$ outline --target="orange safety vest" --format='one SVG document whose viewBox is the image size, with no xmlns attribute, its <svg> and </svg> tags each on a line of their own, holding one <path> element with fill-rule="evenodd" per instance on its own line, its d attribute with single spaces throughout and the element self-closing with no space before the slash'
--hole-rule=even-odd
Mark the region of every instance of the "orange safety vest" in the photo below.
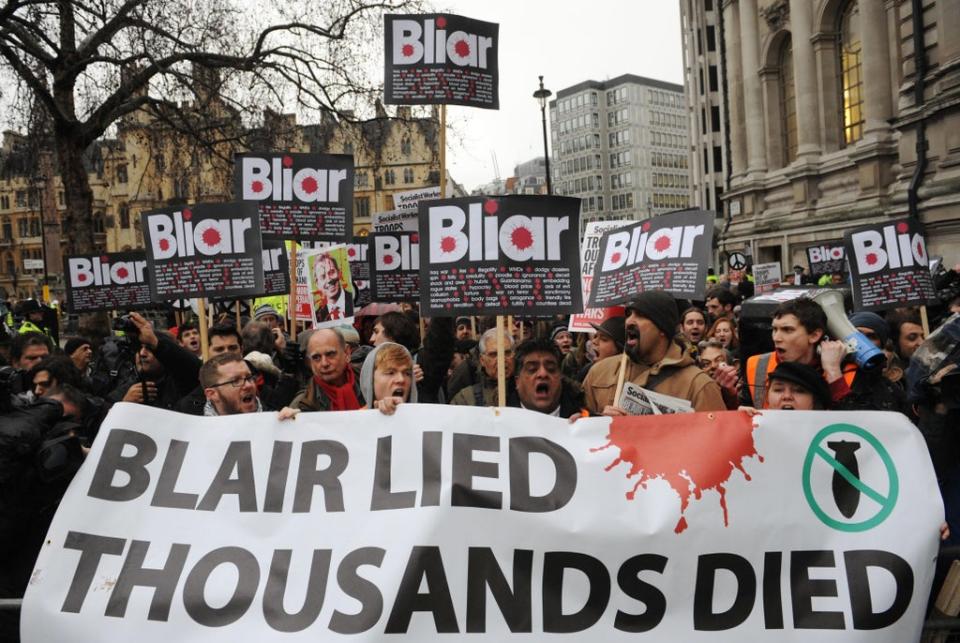
<svg viewBox="0 0 960 643">
<path fill-rule="evenodd" d="M 755 408 L 767 408 L 766 395 L 766 386 L 769 376 L 776 368 L 779 362 L 775 352 L 752 355 L 748 360 L 746 368 L 747 382 Z M 843 365 L 842 370 L 843 376 L 847 384 L 851 389 L 858 370 L 856 364 L 849 363 Z"/>
</svg>

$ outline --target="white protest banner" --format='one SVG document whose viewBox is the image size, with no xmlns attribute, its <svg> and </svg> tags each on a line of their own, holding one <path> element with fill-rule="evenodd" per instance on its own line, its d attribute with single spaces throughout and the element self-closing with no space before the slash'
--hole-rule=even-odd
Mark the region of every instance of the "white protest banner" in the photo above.
<svg viewBox="0 0 960 643">
<path fill-rule="evenodd" d="M 419 213 L 415 206 L 413 209 L 396 210 L 376 213 L 372 214 L 371 219 L 371 225 L 374 232 L 398 232 L 402 231 L 411 232 L 417 232 L 419 227 Z"/>
<path fill-rule="evenodd" d="M 304 413 L 285 423 L 266 413 L 204 418 L 122 403 L 113 407 L 52 522 L 25 596 L 21 622 L 24 643 L 117 643 L 434 640 L 505 641 L 632 641 L 641 640 L 722 642 L 809 641 L 836 643 L 918 640 L 929 593 L 943 512 L 928 451 L 919 432 L 903 415 L 875 412 L 766 412 L 755 418 L 738 411 L 568 421 L 524 410 L 403 404 L 393 417 L 374 411 Z"/>
<path fill-rule="evenodd" d="M 780 284 L 782 279 L 781 270 L 781 266 L 779 262 L 754 264 L 753 271 L 756 292 L 759 294 L 774 291 Z"/>
<path fill-rule="evenodd" d="M 418 212 L 420 201 L 432 200 L 441 198 L 439 186 L 435 186 L 400 192 L 395 192 L 393 195 L 394 206 L 397 211 L 407 211 Z M 452 185 L 452 181 L 447 183 L 447 197 L 453 197 Z"/>
<path fill-rule="evenodd" d="M 583 302 L 588 302 L 594 271 L 594 265 L 599 257 L 600 247 L 600 240 L 605 232 L 625 225 L 628 221 L 591 221 L 586 224 L 583 238 L 580 243 L 581 257 L 581 276 L 583 296 Z M 568 327 L 570 332 L 596 332 L 591 323 L 600 324 L 610 316 L 621 316 L 625 314 L 623 307 L 617 306 L 605 308 L 586 308 L 583 313 L 570 315 Z"/>
</svg>

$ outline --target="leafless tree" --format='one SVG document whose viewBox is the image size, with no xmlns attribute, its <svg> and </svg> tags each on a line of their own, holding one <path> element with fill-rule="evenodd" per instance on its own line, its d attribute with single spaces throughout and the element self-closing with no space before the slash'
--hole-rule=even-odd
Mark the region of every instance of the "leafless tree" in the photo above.
<svg viewBox="0 0 960 643">
<path fill-rule="evenodd" d="M 21 110 L 32 104 L 44 110 L 64 187 L 66 204 L 64 227 L 70 231 L 67 252 L 78 253 L 95 252 L 92 216 L 92 193 L 84 163 L 85 150 L 123 119 L 143 109 L 159 122 L 189 135 L 214 150 L 266 110 L 341 112 L 372 104 L 380 86 L 379 71 L 369 64 L 380 52 L 382 13 L 417 11 L 421 0 L 284 0 L 0 0 L 0 84 L 19 88 Z M 183 100 L 192 100 L 193 109 L 181 109 Z"/>
</svg>

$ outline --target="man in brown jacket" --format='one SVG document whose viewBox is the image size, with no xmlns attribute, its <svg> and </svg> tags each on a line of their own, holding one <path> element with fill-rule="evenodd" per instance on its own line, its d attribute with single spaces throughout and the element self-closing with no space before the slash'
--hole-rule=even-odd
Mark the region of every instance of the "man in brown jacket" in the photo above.
<svg viewBox="0 0 960 643">
<path fill-rule="evenodd" d="M 692 358 L 674 338 L 680 322 L 675 301 L 670 295 L 662 291 L 649 291 L 641 294 L 626 306 L 625 336 L 626 340 L 625 351 L 627 355 L 625 380 L 658 393 L 688 400 L 696 411 L 726 410 L 720 388 L 712 378 L 700 369 Z M 614 399 L 622 356 L 616 355 L 600 360 L 590 370 L 583 383 L 587 407 L 592 413 L 607 415 L 626 415 Z"/>
</svg>

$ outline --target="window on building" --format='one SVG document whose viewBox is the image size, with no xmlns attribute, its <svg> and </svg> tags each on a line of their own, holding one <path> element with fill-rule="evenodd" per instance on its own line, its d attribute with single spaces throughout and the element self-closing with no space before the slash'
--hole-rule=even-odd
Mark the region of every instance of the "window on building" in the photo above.
<svg viewBox="0 0 960 643">
<path fill-rule="evenodd" d="M 120 205 L 119 210 L 119 220 L 121 228 L 129 228 L 131 223 L 130 218 L 128 205 L 124 203 Z"/>
<path fill-rule="evenodd" d="M 391 185 L 395 184 L 396 180 L 395 173 L 393 169 L 387 169 L 384 173 L 384 183 L 387 185 Z"/>
<path fill-rule="evenodd" d="M 414 181 L 414 172 L 412 168 L 404 168 L 403 174 L 404 178 L 404 184 L 412 184 Z"/>
<path fill-rule="evenodd" d="M 716 42 L 715 27 L 712 25 L 708 25 L 706 29 L 707 44 L 707 48 L 709 52 L 714 52 L 716 49 Z"/>
<path fill-rule="evenodd" d="M 858 1 L 852 0 L 846 7 L 841 17 L 839 41 L 841 98 L 842 99 L 841 114 L 843 129 L 843 139 L 846 144 L 854 143 L 862 137 L 864 120 L 863 111 L 862 52 L 860 37 L 860 23 Z"/>
<path fill-rule="evenodd" d="M 369 197 L 355 197 L 354 208 L 355 216 L 360 217 L 370 217 L 370 201 Z"/>
<path fill-rule="evenodd" d="M 126 184 L 128 181 L 128 177 L 127 168 L 126 164 L 117 165 L 116 170 L 117 182 L 121 184 Z"/>
<path fill-rule="evenodd" d="M 368 175 L 366 171 L 359 171 L 355 173 L 355 188 L 367 188 L 369 184 L 368 181 Z"/>
<path fill-rule="evenodd" d="M 783 136 L 784 166 L 796 159 L 797 149 L 797 130 L 796 103 L 792 51 L 792 42 L 788 39 L 781 48 L 780 63 L 780 92 Z"/>
<path fill-rule="evenodd" d="M 104 217 L 102 212 L 97 212 L 93 218 L 93 228 L 95 233 L 101 234 L 105 233 L 105 222 Z"/>
<path fill-rule="evenodd" d="M 15 192 L 16 202 L 16 207 L 21 208 L 27 207 L 27 192 L 24 190 L 19 190 Z"/>
<path fill-rule="evenodd" d="M 411 141 L 409 137 L 404 137 L 401 141 L 400 147 L 402 155 L 410 155 L 412 151 Z"/>
<path fill-rule="evenodd" d="M 719 146 L 713 146 L 713 172 L 721 172 L 723 167 L 722 158 L 722 148 Z"/>
<path fill-rule="evenodd" d="M 13 237 L 12 228 L 12 224 L 9 219 L 5 218 L 2 225 L 2 239 L 6 241 L 10 241 Z"/>
<path fill-rule="evenodd" d="M 719 90 L 718 81 L 717 65 L 709 65 L 708 70 L 708 82 L 710 92 L 716 92 Z"/>
<path fill-rule="evenodd" d="M 0 196 L 0 209 L 5 210 L 10 210 L 10 200 L 8 195 Z"/>
<path fill-rule="evenodd" d="M 17 219 L 18 236 L 22 238 L 28 236 L 28 228 L 29 224 L 28 219 L 24 218 Z"/>
<path fill-rule="evenodd" d="M 721 121 L 720 110 L 719 106 L 711 106 L 710 110 L 711 116 L 711 131 L 716 132 L 720 132 L 721 128 Z"/>
</svg>

